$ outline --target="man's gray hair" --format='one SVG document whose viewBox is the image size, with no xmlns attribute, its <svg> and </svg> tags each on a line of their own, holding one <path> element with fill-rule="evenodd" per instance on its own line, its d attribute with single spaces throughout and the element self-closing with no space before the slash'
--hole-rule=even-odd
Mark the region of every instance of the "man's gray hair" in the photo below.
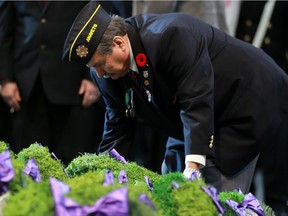
<svg viewBox="0 0 288 216">
<path fill-rule="evenodd" d="M 112 19 L 104 34 L 103 35 L 101 40 L 97 48 L 97 52 L 102 55 L 111 54 L 112 52 L 112 42 L 114 37 L 117 36 L 123 36 L 127 34 L 128 30 L 128 25 L 123 18 L 116 15 L 112 15 Z"/>
</svg>

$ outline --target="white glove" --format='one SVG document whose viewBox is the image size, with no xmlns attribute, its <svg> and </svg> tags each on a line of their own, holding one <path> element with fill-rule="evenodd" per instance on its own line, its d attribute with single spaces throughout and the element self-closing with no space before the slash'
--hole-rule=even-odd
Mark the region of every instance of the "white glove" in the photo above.
<svg viewBox="0 0 288 216">
<path fill-rule="evenodd" d="M 202 175 L 200 171 L 193 168 L 185 168 L 184 172 L 183 170 L 183 175 L 190 180 L 199 179 L 203 176 Z"/>
</svg>

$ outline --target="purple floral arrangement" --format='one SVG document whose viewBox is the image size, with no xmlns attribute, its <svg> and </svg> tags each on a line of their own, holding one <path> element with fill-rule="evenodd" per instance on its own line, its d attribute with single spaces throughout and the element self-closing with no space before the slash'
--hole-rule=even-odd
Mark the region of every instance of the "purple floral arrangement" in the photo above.
<svg viewBox="0 0 288 216">
<path fill-rule="evenodd" d="M 245 195 L 238 189 L 232 192 L 234 197 L 227 199 L 228 191 L 221 199 L 221 195 L 214 187 L 205 184 L 202 179 L 192 178 L 187 179 L 180 173 L 169 174 L 161 176 L 135 164 L 136 163 L 127 161 L 114 149 L 107 155 L 82 155 L 61 171 L 67 175 L 67 178 L 60 179 L 53 176 L 48 176 L 45 170 L 41 172 L 41 164 L 43 164 L 35 154 L 35 158 L 26 158 L 22 171 L 15 171 L 13 165 L 17 159 L 17 154 L 14 159 L 8 150 L 4 151 L 0 153 L 0 191 L 4 201 L 0 200 L 0 208 L 2 216 L 9 215 L 11 211 L 16 210 L 21 211 L 26 215 L 33 212 L 24 213 L 26 211 L 38 211 L 32 213 L 35 215 L 54 215 L 58 216 L 71 215 L 79 216 L 98 215 L 114 216 L 143 215 L 173 215 L 177 216 L 188 215 L 195 215 L 194 210 L 208 212 L 208 215 L 257 215 L 261 216 L 268 215 L 273 215 L 273 211 L 269 207 L 264 204 L 259 202 L 251 193 Z M 13 193 L 9 193 L 9 189 L 13 184 L 13 180 L 19 175 L 23 178 L 30 178 L 26 186 L 19 186 L 19 190 Z M 42 199 L 34 199 L 36 203 L 32 203 L 32 195 L 37 192 Z M 194 207 L 184 213 L 180 213 L 187 207 Z M 20 203 L 25 204 L 25 208 L 19 204 Z M 197 194 L 197 199 L 195 199 L 194 193 Z M 56 160 L 59 161 L 59 158 L 52 157 Z M 35 209 L 35 204 L 40 207 Z M 36 148 L 43 148 L 41 145 Z"/>
</svg>

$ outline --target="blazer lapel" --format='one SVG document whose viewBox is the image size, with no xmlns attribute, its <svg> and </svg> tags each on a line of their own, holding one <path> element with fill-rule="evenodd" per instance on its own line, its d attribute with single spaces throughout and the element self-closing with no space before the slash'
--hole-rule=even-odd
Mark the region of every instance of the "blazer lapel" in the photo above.
<svg viewBox="0 0 288 216">
<path fill-rule="evenodd" d="M 139 79 L 138 84 L 138 86 L 143 94 L 144 97 L 146 97 L 148 102 L 152 102 L 153 92 L 153 74 L 151 66 L 149 60 L 148 56 L 147 56 L 145 51 L 142 46 L 141 42 L 134 28 L 130 25 L 129 26 L 129 33 L 128 31 L 129 38 L 132 48 L 139 74 L 138 79 Z"/>
<path fill-rule="evenodd" d="M 137 64 L 137 55 L 142 54 L 146 55 L 146 60 L 147 64 L 145 66 L 141 66 L 137 65 L 139 72 L 140 85 L 138 83 L 138 91 L 136 87 L 135 92 L 143 110 L 149 110 L 152 112 L 146 113 L 142 113 L 147 121 L 156 125 L 159 123 L 158 128 L 165 128 L 165 130 L 170 132 L 170 134 L 175 134 L 175 137 L 180 137 L 176 131 L 175 126 L 162 112 L 163 110 L 159 107 L 157 102 L 161 101 L 161 104 L 164 105 L 165 109 L 169 107 L 175 109 L 176 103 L 175 95 L 167 85 L 162 80 L 157 73 L 154 73 L 149 59 L 143 47 L 140 39 L 135 28 L 130 24 L 128 34 L 136 62 Z M 157 83 L 158 90 L 161 91 L 161 95 L 165 95 L 166 99 L 159 97 L 159 92 L 155 92 L 153 88 L 155 88 L 155 83 Z M 168 97 L 171 100 L 167 100 Z M 157 99 L 155 96 L 158 95 Z M 137 114 L 137 108 L 136 111 Z"/>
</svg>

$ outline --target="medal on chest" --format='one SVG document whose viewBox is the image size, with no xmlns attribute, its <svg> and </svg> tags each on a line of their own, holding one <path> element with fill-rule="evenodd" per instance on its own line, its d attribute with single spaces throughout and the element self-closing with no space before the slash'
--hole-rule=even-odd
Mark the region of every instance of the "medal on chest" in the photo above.
<svg viewBox="0 0 288 216">
<path fill-rule="evenodd" d="M 126 109 L 125 113 L 126 117 L 136 118 L 136 113 L 134 105 L 134 89 L 132 88 L 137 88 L 142 96 L 146 99 L 148 103 L 152 102 L 152 73 L 147 63 L 147 59 L 145 54 L 141 53 L 136 56 L 136 62 L 138 69 L 138 74 L 134 71 L 129 71 L 129 75 L 132 80 L 135 83 L 134 87 L 130 87 L 125 90 L 125 103 Z"/>
<path fill-rule="evenodd" d="M 134 96 L 133 92 L 134 93 L 132 88 L 130 88 L 125 91 L 125 101 L 126 109 L 125 113 L 126 117 L 128 117 L 135 118 L 136 114 L 136 112 L 134 106 Z"/>
<path fill-rule="evenodd" d="M 142 83 L 143 84 L 139 86 L 142 87 L 149 103 L 150 102 L 152 101 L 152 73 L 150 68 L 148 64 L 146 55 L 144 53 L 140 53 L 136 56 L 135 60 L 139 70 L 140 80 Z"/>
<path fill-rule="evenodd" d="M 133 88 L 129 87 L 125 91 L 126 116 L 134 118 L 136 115 L 135 107 L 134 106 L 133 89 L 139 90 L 140 94 L 148 103 L 152 103 L 153 97 L 153 75 L 151 65 L 149 64 L 149 60 L 143 47 L 140 39 L 138 34 L 137 34 L 135 29 L 131 26 L 129 26 L 129 31 L 128 33 L 133 53 L 137 67 L 138 72 L 134 71 L 134 72 L 130 71 L 130 77 L 134 81 L 135 85 Z"/>
</svg>

